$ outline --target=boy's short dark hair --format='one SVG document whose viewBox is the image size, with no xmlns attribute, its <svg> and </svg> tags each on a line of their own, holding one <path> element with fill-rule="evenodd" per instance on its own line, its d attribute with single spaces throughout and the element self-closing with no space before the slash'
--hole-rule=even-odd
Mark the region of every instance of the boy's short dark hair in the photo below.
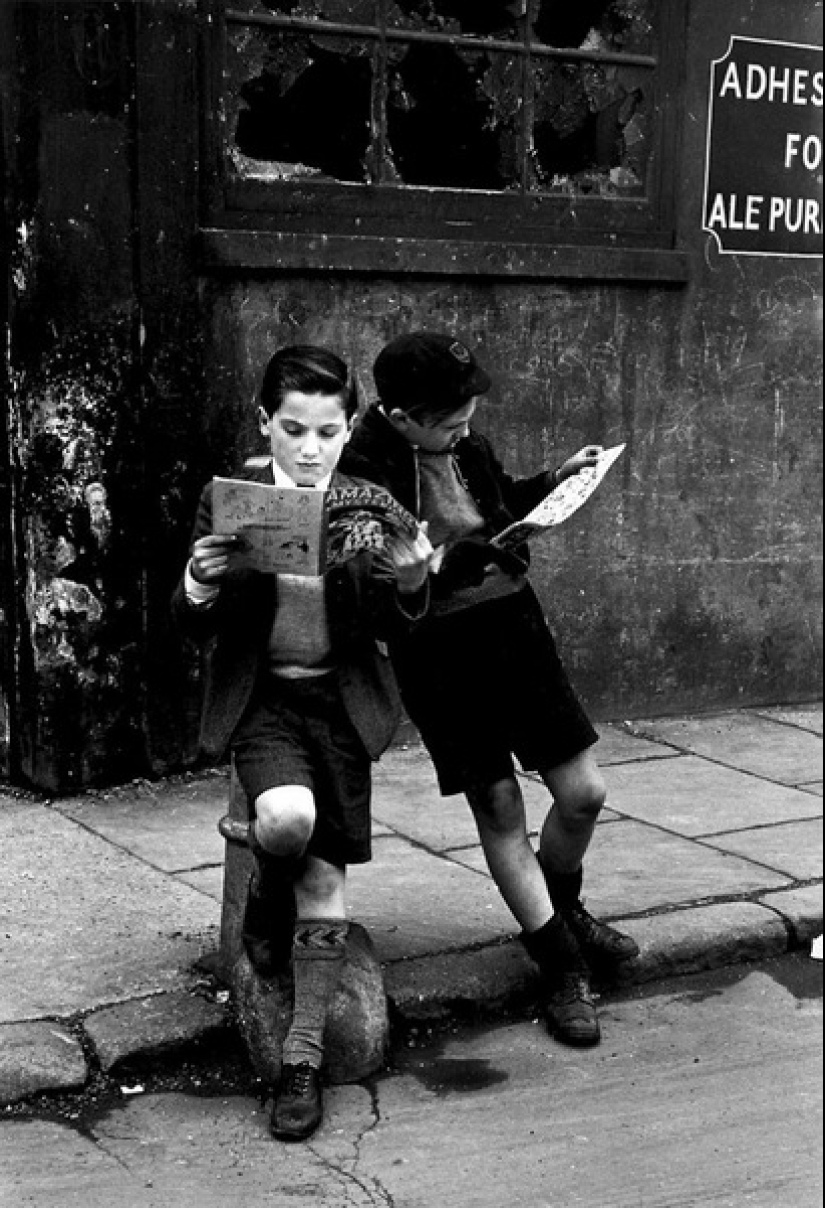
<svg viewBox="0 0 825 1208">
<path fill-rule="evenodd" d="M 311 345 L 293 345 L 282 348 L 271 357 L 264 374 L 260 394 L 260 403 L 269 418 L 279 410 L 287 393 L 293 391 L 309 394 L 341 395 L 347 419 L 351 420 L 358 411 L 358 394 L 356 382 L 345 362 L 334 353 L 323 347 Z"/>
<path fill-rule="evenodd" d="M 420 331 L 400 336 L 385 347 L 376 360 L 373 372 L 379 397 L 385 406 L 399 409 L 411 416 L 439 419 L 462 408 L 470 399 L 487 392 L 493 383 L 466 344 L 450 335 Z"/>
</svg>

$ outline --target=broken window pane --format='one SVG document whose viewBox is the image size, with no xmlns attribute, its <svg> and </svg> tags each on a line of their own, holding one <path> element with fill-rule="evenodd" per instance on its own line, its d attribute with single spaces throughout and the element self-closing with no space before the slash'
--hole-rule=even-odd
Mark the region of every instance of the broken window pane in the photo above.
<svg viewBox="0 0 825 1208">
<path fill-rule="evenodd" d="M 519 19 L 523 12 L 525 0 L 390 0 L 388 7 L 388 23 L 391 28 L 406 28 L 468 36 L 479 36 L 506 39 L 521 37 Z"/>
<path fill-rule="evenodd" d="M 390 70 L 387 109 L 388 145 L 398 179 L 409 185 L 498 191 L 517 186 L 521 177 L 517 151 L 518 119 L 522 89 L 521 64 L 504 56 L 461 50 L 443 45 L 416 44 L 397 53 Z"/>
<path fill-rule="evenodd" d="M 277 182 L 307 177 L 351 183 L 508 192 L 516 191 L 631 196 L 645 192 L 652 127 L 654 66 L 615 61 L 616 56 L 654 54 L 656 0 L 581 0 L 574 6 L 554 0 L 279 0 L 234 0 L 233 9 L 250 14 L 250 24 L 234 14 L 228 22 L 224 111 L 231 142 L 228 156 L 242 175 Z M 358 35 L 290 26 L 295 19 L 363 27 Z M 512 54 L 481 40 L 512 43 Z M 272 21 L 254 24 L 255 15 L 268 14 Z M 578 51 L 576 59 L 562 57 L 566 48 Z M 381 21 L 386 21 L 387 40 L 379 37 Z"/>
<path fill-rule="evenodd" d="M 655 48 L 654 31 L 655 0 L 580 0 L 574 5 L 560 3 L 556 0 L 533 0 L 532 30 L 536 39 L 548 46 L 641 54 L 652 54 Z"/>
<path fill-rule="evenodd" d="M 358 41 L 329 37 L 298 36 L 259 30 L 249 33 L 243 31 L 235 45 L 236 57 L 246 66 L 237 94 L 241 103 L 234 114 L 237 152 L 248 160 L 267 161 L 270 167 L 262 174 L 271 179 L 286 180 L 309 176 L 361 183 L 369 179 L 367 165 L 372 139 L 373 46 Z M 236 162 L 247 175 L 256 175 L 255 168 L 236 156 Z"/>
<path fill-rule="evenodd" d="M 591 63 L 575 64 L 547 60 L 534 65 L 533 189 L 548 191 L 562 190 L 610 195 L 642 192 L 646 179 L 649 113 L 648 89 L 653 75 L 644 69 Z"/>
</svg>

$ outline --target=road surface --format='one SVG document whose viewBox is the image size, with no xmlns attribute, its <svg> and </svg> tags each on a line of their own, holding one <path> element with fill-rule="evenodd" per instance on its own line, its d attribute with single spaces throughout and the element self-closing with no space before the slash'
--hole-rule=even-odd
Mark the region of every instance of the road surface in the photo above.
<svg viewBox="0 0 825 1208">
<path fill-rule="evenodd" d="M 594 1050 L 580 1052 L 560 1047 L 534 1022 L 456 1033 L 400 1053 L 394 1070 L 370 1087 L 339 1088 L 329 1093 L 325 1128 L 309 1145 L 286 1147 L 269 1140 L 266 1109 L 243 1087 L 156 1087 L 106 1104 L 61 1104 L 59 1115 L 0 1119 L 0 1205 L 7 1208 L 402 1208 L 820 1208 L 822 1201 L 822 967 L 801 955 L 724 973 L 688 978 L 603 1003 L 604 1043 Z"/>
</svg>

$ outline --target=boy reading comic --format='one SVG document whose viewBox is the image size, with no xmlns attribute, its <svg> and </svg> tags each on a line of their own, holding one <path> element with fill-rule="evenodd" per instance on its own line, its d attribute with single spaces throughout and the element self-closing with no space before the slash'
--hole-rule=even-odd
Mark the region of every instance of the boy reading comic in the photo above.
<svg viewBox="0 0 825 1208">
<path fill-rule="evenodd" d="M 405 707 L 432 756 L 443 795 L 464 793 L 473 812 L 489 870 L 521 928 L 524 945 L 544 976 L 546 1020 L 557 1039 L 571 1045 L 597 1044 L 601 1031 L 589 983 L 593 966 L 613 968 L 639 954 L 635 941 L 587 913 L 581 901 L 582 867 L 607 790 L 591 750 L 598 738 L 566 675 L 541 608 L 528 579 L 528 550 L 501 548 L 492 538 L 528 513 L 562 482 L 601 463 L 602 448 L 588 445 L 554 470 L 519 479 L 505 472 L 489 442 L 470 427 L 479 398 L 490 389 L 491 379 L 464 343 L 446 334 L 418 332 L 397 338 L 380 353 L 373 370 L 379 399 L 356 427 L 341 467 L 383 487 L 427 525 L 429 538 L 444 561 L 431 579 L 431 606 L 421 623 L 392 642 L 391 653 Z M 514 755 L 523 769 L 538 772 L 552 797 L 536 854 L 528 839 L 524 802 L 515 772 Z"/>
<path fill-rule="evenodd" d="M 272 975 L 291 957 L 294 969 L 294 1016 L 283 1048 L 283 1071 L 270 1119 L 274 1137 L 296 1141 L 310 1136 L 322 1120 L 321 1074 L 326 1013 L 338 984 L 346 945 L 345 874 L 347 865 L 370 860 L 370 765 L 389 744 L 399 717 L 397 694 L 387 660 L 376 641 L 397 636 L 427 605 L 426 583 L 431 547 L 423 529 L 401 530 L 389 513 L 354 516 L 343 512 L 330 524 L 330 545 L 336 552 L 322 577 L 264 573 L 232 564 L 243 538 L 213 533 L 212 483 L 201 496 L 187 565 L 172 606 L 183 633 L 209 648 L 200 744 L 212 758 L 231 748 L 239 780 L 251 808 L 250 843 L 255 861 L 244 925 L 244 942 L 251 961 L 263 975 Z M 249 464 L 241 475 L 282 488 L 345 489 L 360 485 L 335 470 L 357 411 L 357 392 L 346 365 L 334 353 L 311 345 L 282 348 L 268 363 L 260 394 L 260 429 L 270 444 L 271 459 Z"/>
</svg>

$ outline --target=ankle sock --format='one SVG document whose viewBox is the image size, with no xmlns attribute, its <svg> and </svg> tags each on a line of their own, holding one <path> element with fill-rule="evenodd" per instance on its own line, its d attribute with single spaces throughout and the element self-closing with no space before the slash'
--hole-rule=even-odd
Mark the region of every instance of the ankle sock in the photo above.
<svg viewBox="0 0 825 1208">
<path fill-rule="evenodd" d="M 560 975 L 569 972 L 587 973 L 587 966 L 577 941 L 559 914 L 555 916 L 535 933 L 523 933 L 521 939 L 528 953 L 538 966 L 542 974 L 551 981 Z"/>
<path fill-rule="evenodd" d="M 307 1063 L 320 1070 L 323 1061 L 325 1028 L 329 1008 L 340 981 L 346 949 L 349 923 L 341 919 L 299 921 L 295 927 L 293 947 L 294 993 L 293 1019 L 283 1047 L 283 1063 L 293 1065 Z"/>
</svg>

